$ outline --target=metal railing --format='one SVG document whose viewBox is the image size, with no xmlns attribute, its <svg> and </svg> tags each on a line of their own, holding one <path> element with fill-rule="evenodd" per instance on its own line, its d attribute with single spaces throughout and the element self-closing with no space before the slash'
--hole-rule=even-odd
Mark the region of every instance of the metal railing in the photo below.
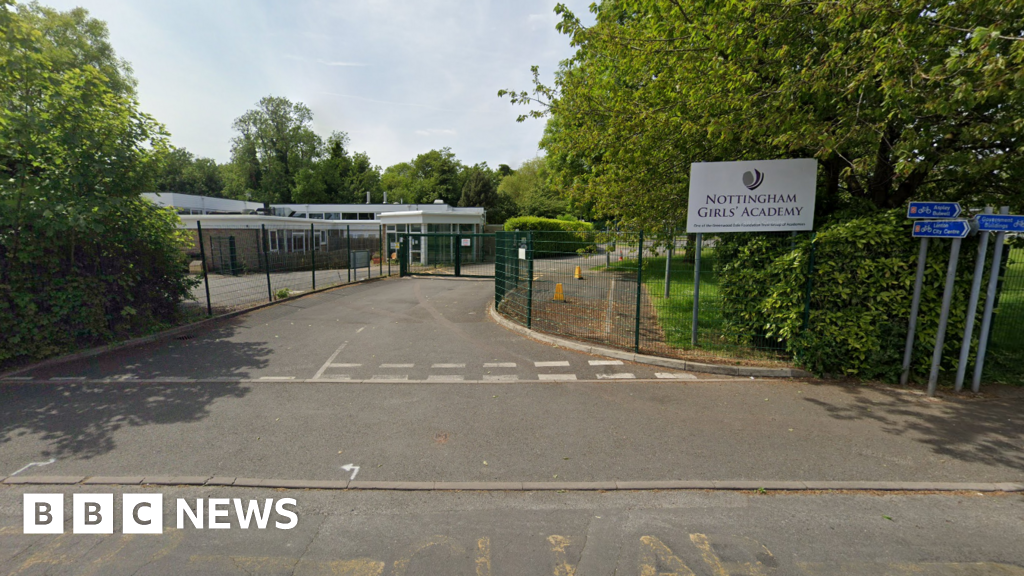
<svg viewBox="0 0 1024 576">
<path fill-rule="evenodd" d="M 780 341 L 729 319 L 742 317 L 723 296 L 718 280 L 726 262 L 715 238 L 706 238 L 698 245 L 696 235 L 647 236 L 639 232 L 499 232 L 496 239 L 495 302 L 499 313 L 531 329 L 635 352 L 687 359 L 727 358 L 771 364 L 790 360 Z M 797 240 L 790 234 L 770 234 L 770 244 L 783 250 Z"/>
<path fill-rule="evenodd" d="M 196 318 L 218 314 L 284 298 L 301 293 L 392 274 L 392 261 L 386 257 L 380 228 L 290 223 L 248 228 L 228 229 L 205 228 L 199 220 L 193 233 L 194 247 L 188 254 L 191 258 L 190 272 L 203 279 L 193 291 L 193 299 L 182 304 L 184 315 Z"/>
</svg>

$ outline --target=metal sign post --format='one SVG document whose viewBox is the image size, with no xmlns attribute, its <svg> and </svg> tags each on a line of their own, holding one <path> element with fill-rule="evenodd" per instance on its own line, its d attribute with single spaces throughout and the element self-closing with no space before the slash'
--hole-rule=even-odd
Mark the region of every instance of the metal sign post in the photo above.
<svg viewBox="0 0 1024 576">
<path fill-rule="evenodd" d="M 968 361 L 978 301 L 984 268 L 989 232 L 983 231 L 980 238 L 969 300 L 962 344 L 958 363 L 954 389 L 959 393 L 962 389 Z M 985 216 L 992 213 L 992 207 L 986 207 L 984 211 Z"/>
<path fill-rule="evenodd" d="M 700 280 L 701 268 L 702 233 L 697 233 L 696 237 L 694 257 L 694 283 L 691 332 L 691 345 L 697 347 L 698 333 L 699 307 Z"/>
<path fill-rule="evenodd" d="M 912 354 L 915 337 L 916 325 L 919 309 L 924 273 L 926 265 L 928 246 L 929 240 L 926 236 L 920 239 L 920 245 L 916 273 L 909 323 L 908 333 L 907 337 L 900 381 L 902 386 L 908 383 L 910 370 L 912 359 Z"/>
<path fill-rule="evenodd" d="M 934 396 L 937 386 L 937 382 L 951 302 L 954 290 L 956 271 L 962 239 L 958 237 L 954 239 L 951 246 L 949 263 L 947 269 L 946 278 L 935 346 L 933 353 L 927 391 L 928 396 Z"/>
<path fill-rule="evenodd" d="M 936 390 L 939 369 L 951 302 L 955 286 L 955 275 L 962 239 L 968 236 L 971 231 L 971 224 L 966 220 L 932 220 L 915 222 L 913 230 L 913 237 L 924 238 L 953 238 L 952 242 L 940 314 L 938 330 L 932 361 L 928 385 L 928 396 L 934 396 Z M 942 204 L 940 203 L 911 203 L 915 204 Z M 954 207 L 959 209 L 959 204 Z M 952 208 L 949 213 L 953 213 Z"/>
<path fill-rule="evenodd" d="M 1009 206 L 1003 206 L 1000 211 L 1001 216 L 979 216 L 978 221 L 980 229 L 987 231 L 997 231 L 993 252 L 993 263 L 991 269 L 983 314 L 976 361 L 972 381 L 972 392 L 978 392 L 983 371 L 989 336 L 993 310 L 996 297 L 1006 231 L 1014 229 L 1024 229 L 1024 216 L 1006 216 L 1009 211 Z M 997 228 L 991 224 L 1003 224 Z"/>
</svg>

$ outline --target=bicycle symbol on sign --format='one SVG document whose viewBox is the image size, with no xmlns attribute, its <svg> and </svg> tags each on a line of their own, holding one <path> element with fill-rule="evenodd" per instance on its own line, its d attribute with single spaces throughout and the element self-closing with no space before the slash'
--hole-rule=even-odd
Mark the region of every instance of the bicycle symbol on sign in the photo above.
<svg viewBox="0 0 1024 576">
<path fill-rule="evenodd" d="M 917 208 L 917 213 L 919 214 L 928 215 L 932 214 L 932 208 L 929 206 L 922 206 Z"/>
</svg>

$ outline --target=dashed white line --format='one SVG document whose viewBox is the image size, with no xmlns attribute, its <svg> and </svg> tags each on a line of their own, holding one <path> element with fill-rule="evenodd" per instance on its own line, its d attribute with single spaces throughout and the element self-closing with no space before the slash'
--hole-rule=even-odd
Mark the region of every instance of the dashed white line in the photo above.
<svg viewBox="0 0 1024 576">
<path fill-rule="evenodd" d="M 483 378 L 484 381 L 517 381 L 519 376 L 515 375 L 484 375 Z"/>
<path fill-rule="evenodd" d="M 379 366 L 381 368 L 410 368 L 414 367 L 414 363 L 386 363 Z"/>
<path fill-rule="evenodd" d="M 332 363 L 327 365 L 328 367 L 335 368 L 347 368 L 360 367 L 363 365 L 359 363 Z"/>
<path fill-rule="evenodd" d="M 514 362 L 497 362 L 495 363 L 484 363 L 483 366 L 485 368 L 514 368 L 518 365 Z"/>
<path fill-rule="evenodd" d="M 465 363 L 438 363 L 432 365 L 432 368 L 448 368 L 450 369 L 463 368 L 467 367 Z"/>
<path fill-rule="evenodd" d="M 370 380 L 398 381 L 405 381 L 409 379 L 409 375 L 373 375 Z"/>
<path fill-rule="evenodd" d="M 293 376 L 266 376 L 258 378 L 261 380 L 293 380 L 296 378 Z"/>
<path fill-rule="evenodd" d="M 48 380 L 55 381 L 74 381 L 85 380 L 87 377 L 52 377 Z"/>
<path fill-rule="evenodd" d="M 577 380 L 576 374 L 539 374 L 538 379 L 542 381 L 558 381 L 573 380 Z"/>
<path fill-rule="evenodd" d="M 327 375 L 321 377 L 320 380 L 327 382 L 348 381 L 352 380 L 351 376 L 347 375 Z"/>
<path fill-rule="evenodd" d="M 32 377 L 8 377 L 7 380 L 25 381 L 29 381 L 35 379 Z"/>
<path fill-rule="evenodd" d="M 597 379 L 635 379 L 635 375 L 631 373 L 615 373 L 611 374 L 597 374 Z"/>
<path fill-rule="evenodd" d="M 356 333 L 360 333 L 366 328 L 364 325 L 363 327 L 359 328 Z"/>
<path fill-rule="evenodd" d="M 462 381 L 465 379 L 463 375 L 429 375 L 427 379 L 429 381 Z"/>
<path fill-rule="evenodd" d="M 589 363 L 592 366 L 610 366 L 623 365 L 623 362 L 619 360 L 590 360 Z"/>
<path fill-rule="evenodd" d="M 567 361 L 540 361 L 535 363 L 534 361 L 535 367 L 567 367 L 571 364 Z"/>
<path fill-rule="evenodd" d="M 656 378 L 661 379 L 681 379 L 696 380 L 697 378 L 695 375 L 686 373 L 655 373 Z"/>
</svg>

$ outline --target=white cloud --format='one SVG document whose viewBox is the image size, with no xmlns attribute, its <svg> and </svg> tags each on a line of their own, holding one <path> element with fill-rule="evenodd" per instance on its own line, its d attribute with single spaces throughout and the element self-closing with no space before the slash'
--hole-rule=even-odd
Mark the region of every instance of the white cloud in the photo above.
<svg viewBox="0 0 1024 576">
<path fill-rule="evenodd" d="M 444 135 L 448 135 L 453 136 L 457 135 L 457 131 L 452 129 L 418 129 L 414 133 L 421 136 Z"/>
</svg>

